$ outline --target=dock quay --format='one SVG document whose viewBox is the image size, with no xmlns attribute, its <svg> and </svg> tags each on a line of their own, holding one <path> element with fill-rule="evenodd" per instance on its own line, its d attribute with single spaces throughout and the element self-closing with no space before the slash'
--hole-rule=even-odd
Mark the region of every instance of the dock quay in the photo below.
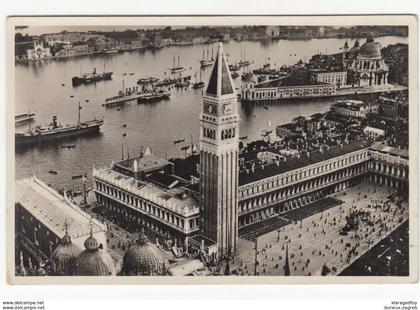
<svg viewBox="0 0 420 310">
<path fill-rule="evenodd" d="M 107 108 L 115 106 L 123 105 L 128 102 L 132 101 L 137 100 L 138 103 L 150 101 L 154 101 L 162 99 L 167 99 L 170 97 L 170 93 L 166 91 L 154 89 L 149 90 L 145 89 L 141 89 L 137 86 L 130 88 L 126 88 L 125 91 L 119 91 L 118 95 L 114 97 L 106 98 L 104 103 L 101 105 Z"/>
<path fill-rule="evenodd" d="M 241 96 L 241 103 L 267 104 L 271 104 L 291 102 L 296 100 L 315 99 L 338 98 L 342 99 L 356 97 L 360 99 L 365 99 L 372 95 L 377 95 L 383 93 L 387 93 L 403 91 L 409 90 L 406 86 L 394 84 L 387 84 L 385 85 L 380 85 L 365 87 L 334 89 L 329 89 L 325 92 L 305 91 L 303 86 L 294 86 L 287 91 L 274 88 L 267 89 L 263 88 L 254 88 L 259 91 L 259 95 L 249 96 L 246 89 L 242 89 Z M 335 88 L 332 84 L 331 88 Z"/>
</svg>

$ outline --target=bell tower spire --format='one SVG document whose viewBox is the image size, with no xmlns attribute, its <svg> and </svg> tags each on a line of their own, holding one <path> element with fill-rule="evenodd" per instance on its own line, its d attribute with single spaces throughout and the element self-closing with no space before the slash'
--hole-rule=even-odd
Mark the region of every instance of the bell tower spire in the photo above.
<svg viewBox="0 0 420 310">
<path fill-rule="evenodd" d="M 217 244 L 219 258 L 233 255 L 236 250 L 238 223 L 238 172 L 239 136 L 239 121 L 237 97 L 227 62 L 223 53 L 223 46 L 220 42 L 216 57 L 203 99 L 202 112 L 200 116 L 200 189 L 201 225 L 201 233 Z"/>
</svg>

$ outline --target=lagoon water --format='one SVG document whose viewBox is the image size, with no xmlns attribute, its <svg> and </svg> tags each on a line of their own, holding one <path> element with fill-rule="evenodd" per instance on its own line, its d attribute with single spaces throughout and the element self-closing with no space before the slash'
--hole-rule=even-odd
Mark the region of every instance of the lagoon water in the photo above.
<svg viewBox="0 0 420 310">
<path fill-rule="evenodd" d="M 121 159 L 122 143 L 125 153 L 129 152 L 131 157 L 139 155 L 141 146 L 150 147 L 155 154 L 169 158 L 184 155 L 181 147 L 192 140 L 197 143 L 199 132 L 198 116 L 200 112 L 202 90 L 195 91 L 191 88 L 182 90 L 171 89 L 171 99 L 159 102 L 144 104 L 131 103 L 124 106 L 119 111 L 115 108 L 105 109 L 102 104 L 106 98 L 116 95 L 123 85 L 123 75 L 125 87 L 134 87 L 139 78 L 149 76 L 163 78 L 171 76 L 169 69 L 173 64 L 173 58 L 179 56 L 181 65 L 188 69 L 182 74 L 192 76 L 193 83 L 195 72 L 199 76 L 199 61 L 202 57 L 203 51 L 209 49 L 211 54 L 212 45 L 192 45 L 194 46 L 170 47 L 154 50 L 134 51 L 115 54 L 89 56 L 21 65 L 16 65 L 15 114 L 25 113 L 29 110 L 36 113 L 35 120 L 30 126 L 50 124 L 53 115 L 57 115 L 62 124 L 76 123 L 78 101 L 82 104 L 81 119 L 104 118 L 105 122 L 99 135 L 87 137 L 79 137 L 67 142 L 32 147 L 16 151 L 16 164 L 15 172 L 17 180 L 34 174 L 55 188 L 68 187 L 80 188 L 80 181 L 72 180 L 71 176 L 85 172 L 91 176 L 93 166 L 104 166 Z M 245 53 L 247 59 L 254 62 L 250 69 L 260 68 L 269 58 L 272 65 L 278 66 L 294 64 L 299 60 L 308 61 L 313 54 L 339 52 L 346 39 L 313 39 L 315 40 L 295 41 L 280 40 L 269 43 L 250 41 L 224 43 L 224 50 L 231 64 L 240 60 L 241 54 Z M 315 113 L 327 111 L 334 100 L 310 100 L 270 106 L 266 109 L 262 106 L 240 105 L 240 136 L 248 136 L 248 142 L 260 138 L 262 129 L 274 129 L 276 125 L 287 123 L 298 115 L 308 116 Z M 104 70 L 114 72 L 112 80 L 99 82 L 95 84 L 72 87 L 71 78 L 83 72 L 92 71 L 95 67 L 99 72 Z M 407 43 L 407 38 L 399 37 L 383 37 L 376 39 L 384 46 L 397 43 Z M 211 66 L 202 71 L 202 80 L 206 82 Z M 77 145 L 73 150 L 60 147 L 66 143 L 73 143 Z M 29 124 L 16 127 L 17 131 L 28 130 Z M 173 140 L 185 138 L 186 143 L 174 144 Z M 239 89 L 241 85 L 240 78 L 236 78 L 235 87 Z M 49 170 L 58 171 L 57 175 L 49 174 Z M 353 46 L 354 42 L 349 39 L 349 46 Z M 363 44 L 365 40 L 361 39 L 359 43 Z"/>
</svg>

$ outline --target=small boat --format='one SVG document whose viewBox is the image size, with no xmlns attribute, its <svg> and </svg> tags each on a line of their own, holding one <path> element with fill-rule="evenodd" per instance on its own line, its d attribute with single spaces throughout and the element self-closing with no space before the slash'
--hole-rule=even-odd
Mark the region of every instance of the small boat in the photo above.
<svg viewBox="0 0 420 310">
<path fill-rule="evenodd" d="M 139 104 L 142 103 L 153 102 L 162 100 L 166 100 L 170 98 L 170 92 L 165 91 L 161 90 L 152 90 L 154 91 L 149 91 L 144 93 L 137 99 L 137 103 Z"/>
<path fill-rule="evenodd" d="M 173 67 L 168 69 L 172 70 L 171 71 L 171 73 L 176 73 L 185 71 L 186 69 L 180 65 L 180 58 L 178 55 L 178 63 L 179 64 L 175 65 L 175 56 L 173 59 Z"/>
<path fill-rule="evenodd" d="M 176 144 L 181 143 L 185 141 L 185 138 L 181 138 L 183 139 L 174 140 L 173 143 Z"/>
<path fill-rule="evenodd" d="M 15 124 L 21 123 L 24 122 L 32 121 L 34 119 L 35 113 L 23 113 L 25 114 L 21 114 L 15 115 Z"/>
<path fill-rule="evenodd" d="M 187 150 L 191 147 L 189 146 L 185 146 L 180 148 L 182 149 L 180 150 Z"/>
<path fill-rule="evenodd" d="M 190 81 L 188 80 L 184 81 L 181 79 L 179 80 L 177 80 L 179 81 L 175 83 L 175 87 L 180 88 L 188 87 L 190 85 Z"/>
<path fill-rule="evenodd" d="M 240 70 L 240 67 L 237 65 L 229 65 L 229 70 L 232 71 L 236 71 Z"/>
<path fill-rule="evenodd" d="M 264 105 L 263 108 L 266 110 L 268 110 L 268 107 Z"/>
<path fill-rule="evenodd" d="M 246 53 L 244 52 L 243 54 L 244 56 L 242 60 L 242 52 L 241 55 L 241 61 L 238 62 L 238 65 L 241 67 L 247 66 L 251 64 L 251 62 L 247 60 L 246 59 Z"/>
<path fill-rule="evenodd" d="M 145 78 L 140 78 L 137 82 L 137 84 L 151 84 L 155 83 L 159 81 L 159 78 L 151 77 L 147 77 Z"/>
<path fill-rule="evenodd" d="M 249 72 L 247 73 L 243 73 L 241 77 L 241 80 L 244 81 L 250 81 L 252 79 L 253 75 L 253 73 Z"/>
<path fill-rule="evenodd" d="M 62 82 L 62 86 L 65 86 L 64 82 L 63 84 Z"/>
<path fill-rule="evenodd" d="M 58 172 L 54 170 L 50 170 L 48 171 L 50 174 L 57 175 L 58 173 Z"/>
<path fill-rule="evenodd" d="M 238 139 L 243 140 L 249 139 L 248 138 L 248 136 L 243 136 Z"/>
<path fill-rule="evenodd" d="M 75 148 L 76 145 L 74 144 L 68 144 L 66 145 L 62 145 L 61 148 L 67 148 L 68 149 Z"/>
<path fill-rule="evenodd" d="M 83 174 L 79 174 L 81 175 L 76 175 L 72 176 L 72 179 L 79 179 L 83 177 Z"/>
<path fill-rule="evenodd" d="M 155 85 L 156 87 L 169 86 L 174 84 L 177 83 L 178 80 L 176 79 L 166 78 L 168 79 L 165 79 L 156 83 Z"/>
<path fill-rule="evenodd" d="M 136 73 L 129 73 L 129 75 L 134 75 Z"/>
<path fill-rule="evenodd" d="M 259 83 L 266 81 L 267 77 L 265 76 L 259 76 L 257 80 L 258 80 L 258 84 Z"/>
<path fill-rule="evenodd" d="M 201 82 L 194 83 L 192 86 L 193 89 L 199 89 L 204 87 L 205 85 L 205 83 L 201 81 Z"/>
<path fill-rule="evenodd" d="M 202 68 L 210 66 L 214 63 L 213 50 L 212 51 L 212 55 L 210 59 L 209 56 L 209 51 L 207 48 L 207 57 L 205 57 L 205 52 L 203 49 L 203 58 L 204 59 L 200 60 L 200 64 Z"/>
<path fill-rule="evenodd" d="M 272 131 L 270 130 L 263 130 L 261 136 L 266 137 L 272 133 Z"/>
<path fill-rule="evenodd" d="M 103 54 L 110 54 L 117 53 L 120 51 L 116 48 L 112 49 L 105 49 L 103 52 Z"/>
<path fill-rule="evenodd" d="M 124 124 L 123 123 L 122 128 L 127 128 L 127 126 L 128 125 Z"/>
<path fill-rule="evenodd" d="M 193 89 L 199 89 L 204 87 L 206 83 L 202 82 L 201 75 L 201 69 L 200 71 L 200 79 L 201 80 L 197 81 L 197 71 L 195 74 L 195 82 L 192 86 Z"/>
</svg>

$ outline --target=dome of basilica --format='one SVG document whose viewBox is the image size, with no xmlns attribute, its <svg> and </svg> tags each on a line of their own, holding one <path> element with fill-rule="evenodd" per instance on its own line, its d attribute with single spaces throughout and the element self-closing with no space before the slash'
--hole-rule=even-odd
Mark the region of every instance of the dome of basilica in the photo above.
<svg viewBox="0 0 420 310">
<path fill-rule="evenodd" d="M 85 250 L 81 252 L 77 259 L 77 275 L 84 276 L 104 276 L 115 275 L 115 269 L 113 260 L 107 251 L 100 249 L 97 241 L 91 233 L 89 238 L 84 242 Z"/>
<path fill-rule="evenodd" d="M 122 271 L 123 275 L 158 275 L 162 274 L 163 268 L 163 262 L 159 259 L 159 255 L 152 245 L 149 244 L 146 236 L 143 231 L 142 231 L 137 242 L 130 247 L 126 252 L 123 259 Z"/>
<path fill-rule="evenodd" d="M 66 233 L 62 239 L 61 244 L 53 251 L 52 256 L 52 263 L 55 276 L 56 275 L 75 275 L 76 269 L 77 258 L 82 251 L 78 246 L 72 243 L 71 237 Z"/>
<path fill-rule="evenodd" d="M 369 35 L 366 41 L 360 48 L 358 52 L 358 57 L 363 58 L 381 58 L 381 51 L 379 43 L 375 42 L 372 35 Z"/>
</svg>

